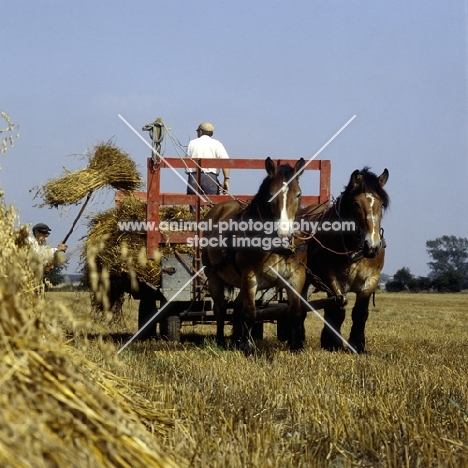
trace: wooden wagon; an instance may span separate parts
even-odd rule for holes
[[[147,159],[147,191],[138,193],[139,197],[147,201],[146,253],[148,259],[157,259],[160,248],[170,243],[180,245],[194,239],[202,240],[201,217],[202,205],[207,205],[196,195],[185,195],[186,186],[181,181],[179,185],[184,192],[162,192],[161,185],[164,172],[180,169],[191,169],[195,171],[197,181],[200,182],[200,175],[204,167],[230,168],[232,176],[230,180],[235,180],[239,170],[257,171],[259,178],[259,185],[265,174],[265,159],[195,159],[175,157],[161,157],[160,146],[163,136],[163,125],[158,119],[153,125],[150,134],[153,140],[153,155]],[[194,254],[179,253],[176,248],[172,254],[162,256],[160,282],[156,285],[140,281],[138,326],[140,338],[155,336],[159,324],[159,335],[170,341],[181,341],[181,326],[186,325],[213,324],[215,320],[212,301],[207,292],[205,275],[201,271],[201,248],[199,242],[194,244]],[[278,336],[281,340],[285,302],[285,291],[275,289],[274,291],[258,292],[257,311],[258,320],[254,332],[255,337],[261,338],[263,334],[263,323],[268,322],[276,322],[278,326]],[[312,160],[307,163],[305,171],[319,171],[318,193],[308,193],[311,188],[302,185],[303,192],[301,204],[305,206],[327,204],[330,199],[331,162],[327,160]],[[195,222],[182,224],[189,225],[188,229],[175,230],[167,232],[160,229],[161,221],[161,208],[173,205],[195,205]],[[231,199],[232,195],[209,195],[210,202],[214,204]],[[247,202],[252,198],[254,194],[235,194],[235,198]],[[315,309],[324,307],[327,299],[309,302]],[[297,159],[287,159],[275,160],[277,165],[288,163],[293,167]],[[227,319],[229,323],[233,305],[229,302]]]

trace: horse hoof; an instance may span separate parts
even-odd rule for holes
[[[243,352],[246,357],[247,357],[252,354],[252,350],[250,344],[247,342],[240,342],[238,347],[241,352]]]
[[[353,345],[355,344],[350,344],[346,349],[347,352],[350,353],[364,355],[368,355],[369,353],[364,347]]]
[[[290,351],[295,353],[299,353],[303,351],[304,351],[304,343],[302,342],[293,343],[289,342],[288,344],[289,344]]]
[[[223,349],[227,349],[227,344],[225,340],[224,339],[222,340],[217,339],[216,342],[217,346]]]

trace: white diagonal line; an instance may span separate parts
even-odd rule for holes
[[[341,127],[341,129],[337,132],[329,139],[327,143],[322,146],[308,161],[303,168],[302,171],[297,172],[287,183],[288,186],[296,177],[298,177],[304,171],[305,167],[319,155],[337,136],[356,118],[355,114],[351,119],[349,119],[347,123]],[[283,187],[275,193],[268,201],[270,202],[276,198],[281,191],[282,193]]]
[[[349,342],[343,338],[343,336],[328,323],[317,311],[317,310],[308,303],[290,284],[283,276],[278,273],[279,272],[269,265],[269,268],[273,270],[282,281],[288,286],[290,290],[297,295],[304,304],[308,306],[310,310],[311,310],[323,321],[326,326],[328,326],[331,331],[345,342],[348,348],[357,354],[357,350],[352,346],[351,346]]]
[[[192,282],[195,278],[201,274],[205,267],[204,265],[197,273],[193,276],[180,288],[178,292],[173,295],[169,301],[165,304],[141,327],[123,347],[118,350],[117,354],[120,354],[146,327],[159,315],[160,315],[163,310],[183,291],[186,286]]]
[[[138,136],[160,159],[164,161],[167,165],[188,187],[190,187],[201,200],[205,203],[209,201],[206,199],[193,187],[177,172],[175,168],[173,168],[161,154],[146,141],[142,135],[120,114],[118,114],[118,117]]]

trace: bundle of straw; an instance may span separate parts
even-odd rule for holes
[[[42,206],[55,206],[76,204],[91,192],[106,185],[122,191],[136,191],[142,184],[142,178],[136,168],[136,164],[129,155],[109,142],[96,145],[90,157],[88,167],[74,172],[68,171],[59,178],[50,180],[36,191],[36,195],[44,200]]]
[[[58,317],[72,327],[76,321],[72,311],[61,305],[40,300],[33,292],[34,274],[28,261],[30,249],[24,243],[25,229],[15,230],[16,215],[13,209],[7,210],[0,193],[0,326],[0,345],[3,349],[0,364],[0,465],[15,468],[28,466],[35,467],[77,466],[82,467],[116,467],[120,466],[173,468],[188,465],[174,454],[164,453],[156,437],[148,432],[145,425],[151,428],[153,434],[165,437],[172,426],[168,413],[158,409],[142,397],[140,387],[107,372],[85,358],[63,341],[62,330],[57,321]]]
[[[90,252],[95,251],[98,267],[105,268],[111,276],[119,276],[123,274],[129,274],[132,269],[138,278],[155,285],[159,284],[159,264],[153,260],[146,261],[146,231],[138,232],[134,231],[126,232],[119,230],[119,221],[146,220],[146,202],[133,195],[121,198],[118,208],[113,208],[97,214],[90,220],[89,227],[82,254],[82,260],[86,261]]]
[[[82,271],[93,291],[101,289],[100,293],[94,296],[93,303],[98,310],[109,308],[114,317],[120,316],[124,293],[134,294],[138,292],[138,282],[144,282],[152,285],[157,288],[160,284],[160,258],[176,250],[182,253],[194,254],[194,249],[184,244],[168,244],[159,249],[159,258],[155,260],[147,260],[146,253],[146,232],[123,232],[118,229],[119,221],[141,221],[146,219],[147,213],[147,203],[134,195],[130,194],[121,198],[118,207],[97,214],[89,220],[88,231],[81,257]],[[160,212],[161,220],[169,221],[182,219],[187,220],[194,219],[187,206],[171,206],[161,208]]]

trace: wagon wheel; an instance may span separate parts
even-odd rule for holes
[[[181,341],[181,322],[179,314],[174,314],[166,317],[161,320],[160,325],[160,334],[163,339],[170,342],[175,342],[177,343]]]
[[[181,324],[180,313],[183,308],[180,303],[175,302],[171,302],[167,303],[164,300],[164,304],[167,304],[162,311],[158,319],[160,326],[160,337],[164,340],[177,343],[181,341]]]

